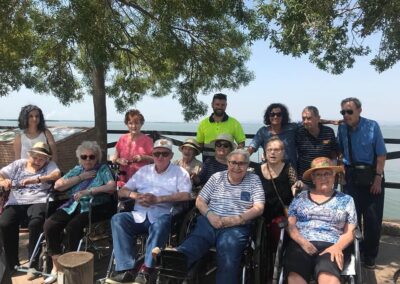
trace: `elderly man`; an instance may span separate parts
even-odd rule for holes
[[[350,97],[345,99],[341,103],[341,113],[344,119],[344,124],[341,124],[338,129],[338,142],[339,148],[343,155],[343,159],[346,169],[346,183],[344,191],[352,196],[355,202],[359,224],[362,222],[364,230],[364,239],[361,245],[361,251],[364,256],[364,266],[371,269],[375,268],[375,259],[378,253],[383,213],[384,197],[384,169],[386,157],[386,149],[383,137],[379,126],[377,122],[360,116],[362,111],[361,103],[359,99]]]
[[[116,267],[116,271],[110,278],[105,281],[108,283],[149,283],[149,277],[153,269],[154,265],[151,252],[154,247],[164,247],[167,241],[170,229],[171,219],[170,211],[175,202],[189,200],[192,186],[189,175],[186,170],[177,165],[170,163],[173,156],[171,141],[164,139],[160,139],[154,143],[152,155],[154,160],[154,164],[144,166],[137,171],[129,180],[123,188],[119,190],[118,194],[120,198],[128,198],[136,200],[133,212],[124,212],[114,215],[111,223]],[[144,263],[135,278],[136,271],[135,258],[135,236],[143,233],[148,233],[148,237],[146,245],[146,253]]]
[[[201,214],[197,219],[195,227],[193,231],[181,245],[176,249],[185,255],[189,267],[207,253],[208,249],[212,247],[216,247],[217,267],[216,283],[226,283],[233,284],[238,283],[240,263],[243,251],[246,247],[250,233],[252,220],[262,214],[265,201],[264,192],[259,178],[254,174],[247,172],[249,161],[249,153],[242,149],[238,149],[231,152],[228,156],[228,170],[216,173],[212,175],[199,194],[196,200],[196,206]]]
[[[311,187],[312,182],[302,179],[304,171],[310,168],[312,160],[318,157],[326,157],[335,160],[337,159],[337,147],[335,134],[332,128],[320,124],[320,117],[318,109],[314,106],[306,106],[302,113],[302,118],[303,124],[297,131],[295,141],[298,155],[297,162],[297,170],[298,178]]]
[[[211,106],[212,106],[213,112],[210,117],[203,119],[199,124],[197,131],[197,135],[196,139],[197,141],[203,149],[203,162],[207,158],[205,157],[214,156],[214,152],[206,149],[213,149],[211,142],[215,140],[219,134],[223,134],[223,133],[232,135],[232,136],[238,145],[238,149],[244,147],[246,138],[242,126],[236,119],[232,117],[227,115],[225,111],[227,106],[227,95],[220,93],[214,95]]]

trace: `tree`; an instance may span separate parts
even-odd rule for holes
[[[377,71],[382,72],[390,68],[400,60],[400,1],[395,0],[259,0],[255,3],[258,13],[259,21],[251,26],[253,38],[259,38],[268,39],[271,47],[284,54],[298,57],[309,53],[309,60],[319,68],[335,74],[343,73],[345,69],[352,67],[356,56],[363,56],[371,53],[371,48],[364,42],[369,36],[380,36],[379,48],[371,62]]]
[[[159,97],[173,94],[183,107],[184,120],[190,120],[204,114],[208,107],[196,98],[199,93],[208,93],[217,89],[226,88],[235,89],[251,80],[254,75],[246,69],[245,64],[250,55],[244,25],[246,19],[252,15],[240,0],[213,1],[199,0],[180,1],[176,0],[136,0],[48,0],[40,1],[8,0],[2,2],[2,17],[0,21],[4,31],[1,37],[0,95],[5,95],[23,85],[39,93],[50,93],[56,97],[65,105],[81,99],[86,92],[93,96],[95,124],[98,132],[97,140],[105,150],[106,141],[106,95],[112,97],[118,110],[123,111],[131,107],[145,95]],[[160,106],[155,106],[166,113],[166,120],[169,113]]]

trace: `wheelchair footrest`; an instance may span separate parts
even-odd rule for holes
[[[182,253],[178,251],[174,250],[163,250],[160,255],[159,258],[160,264],[159,268],[160,274],[165,275],[167,275],[178,278],[185,278],[188,272],[187,261],[187,260],[186,256]]]

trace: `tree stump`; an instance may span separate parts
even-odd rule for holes
[[[58,263],[60,264],[61,270],[58,274],[58,284],[86,284],[93,283],[94,267],[94,258],[92,253],[78,251],[80,252],[69,252],[62,255],[58,258]]]

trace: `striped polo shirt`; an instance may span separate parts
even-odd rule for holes
[[[312,160],[318,157],[325,157],[332,158],[332,152],[337,152],[337,147],[335,135],[333,129],[324,125],[320,125],[320,131],[318,137],[315,137],[308,132],[308,130],[303,127],[299,128],[296,134],[296,144],[298,156],[297,163],[297,170],[298,178],[302,181],[302,176],[304,172],[310,168]]]
[[[221,171],[223,172],[218,172],[211,176],[211,177],[202,189],[199,194],[208,204],[209,209],[220,216],[231,216],[240,215],[252,207],[256,203],[265,203],[265,197],[261,182],[258,176],[252,173],[247,172],[241,183],[237,185],[232,185],[228,180],[228,171]]]

